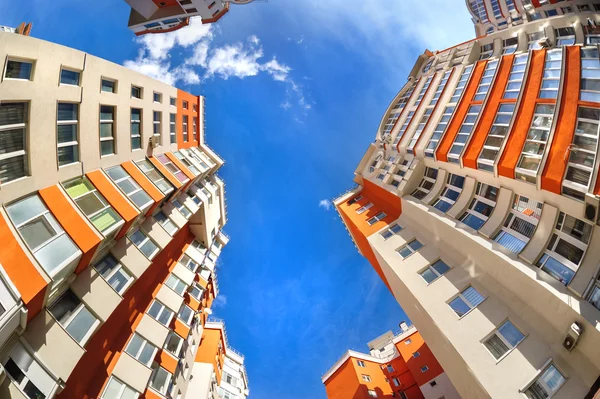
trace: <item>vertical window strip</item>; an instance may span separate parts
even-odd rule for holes
[[[479,22],[484,23],[490,22],[487,16],[486,8],[485,10],[484,0],[470,0],[469,3],[471,9],[474,15],[478,18]]]
[[[410,124],[415,113],[415,111],[410,111],[406,119],[397,134],[395,139],[393,143],[394,145],[398,144],[401,139],[406,131],[409,125]]]
[[[110,106],[100,105],[100,146],[101,156],[110,155],[115,153],[115,148],[114,141],[115,131],[114,126],[115,128],[114,118],[115,108],[114,106]]]
[[[488,62],[486,66],[475,95],[474,96],[473,101],[483,101],[486,97],[494,77],[498,64],[498,60],[494,60]]]
[[[58,103],[57,108],[57,149],[58,163],[59,167],[73,163],[78,162],[79,160],[78,133],[78,117],[79,105],[74,103]]]
[[[478,169],[490,172],[494,172],[494,165],[501,148],[508,134],[509,126],[515,110],[515,103],[506,103],[500,105],[493,123],[489,131],[478,159]]]
[[[537,181],[537,175],[549,136],[553,121],[553,116],[555,108],[555,104],[537,104],[532,122],[520,157],[516,167],[516,171],[515,175],[517,179],[523,180],[535,184]]]
[[[501,229],[494,238],[494,241],[516,254],[520,253],[533,235],[540,219],[543,206],[543,203],[532,200],[524,196],[515,195],[512,208]]]
[[[475,127],[475,124],[481,111],[482,105],[471,105],[459,130],[455,138],[448,154],[448,161],[454,163],[459,163],[460,156],[465,146]]]
[[[455,203],[455,202],[461,194],[465,179],[463,176],[452,174],[448,174],[447,181],[446,185],[437,201],[432,206],[445,214]]]
[[[142,147],[141,140],[141,121],[142,109],[131,108],[131,146],[132,150],[136,149],[140,149]]]
[[[434,130],[432,135],[425,150],[425,156],[432,158],[442,136],[445,131],[454,112],[456,106],[446,106],[439,122]]]
[[[562,59],[562,49],[554,49],[556,50],[551,50],[546,53],[543,75],[539,98],[549,98],[556,99],[558,96],[558,91],[561,77]]]
[[[13,103],[7,102],[0,104],[0,136],[2,139],[0,142],[0,183],[4,183],[24,177],[28,174],[27,150],[27,133],[28,103]]]
[[[183,140],[184,142],[188,142],[189,141],[188,122],[188,117],[187,115],[183,115],[183,123],[182,127],[183,131]]]
[[[394,107],[394,110],[402,110],[406,105],[413,92],[416,85],[417,81],[416,83],[412,83],[407,90],[400,98]]]
[[[176,114],[170,114],[170,143],[173,144],[177,142],[176,135]]]
[[[490,0],[492,5],[492,10],[494,15],[496,19],[504,19],[498,0]],[[508,1],[505,1],[505,3],[508,3]]]
[[[522,54],[515,56],[506,87],[502,98],[509,99],[516,99],[518,96],[521,89],[524,78],[525,70],[527,65],[529,54]]]
[[[153,132],[154,138],[155,136],[158,141],[159,145],[162,145],[161,134],[161,128],[162,112],[158,111],[153,111]]]
[[[598,48],[594,46],[595,47],[585,47],[581,49],[581,75],[580,96],[580,100],[600,103],[600,64]]]
[[[434,185],[436,181],[438,173],[437,169],[426,167],[424,175],[422,180],[417,188],[413,191],[412,196],[420,200],[421,200],[429,193],[431,189]]]
[[[487,220],[493,211],[495,207],[498,194],[499,188],[478,182],[475,194],[468,208],[459,219],[461,221],[475,230],[479,230]]]
[[[434,75],[429,75],[431,76],[428,76],[423,87],[422,88],[416,100],[414,105],[415,107],[419,106],[426,92],[429,87],[431,82]]]

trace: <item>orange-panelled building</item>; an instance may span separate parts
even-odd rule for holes
[[[418,57],[406,81],[385,112],[375,137],[353,173],[356,186],[332,201],[359,252],[366,257],[417,328],[461,397],[492,398],[559,398],[592,397],[600,387],[600,267],[600,184],[598,156],[600,141],[600,4],[582,0],[566,1],[473,0],[466,2],[476,27],[477,38],[440,51],[425,51]],[[328,383],[348,398],[368,385],[350,378],[354,366],[339,367],[339,378]],[[388,396],[387,386],[380,387],[371,397]]]
[[[368,343],[370,354],[348,350],[322,378],[329,399],[353,399],[386,398],[400,397],[406,399],[441,398],[460,398],[443,370],[415,327],[400,323],[401,329],[396,335],[390,331]]]
[[[216,395],[246,397],[249,393],[243,356],[227,344],[224,322],[210,317],[212,303],[219,293],[215,267],[218,257],[229,240],[223,229],[226,222],[224,182],[216,173],[225,162],[204,143],[204,97],[195,96],[93,56],[27,36],[0,32],[0,55],[8,60],[0,87],[0,136],[11,135],[25,145],[17,148],[5,140],[0,143],[0,230],[0,373],[0,398],[212,398]],[[221,338],[218,348],[224,355],[218,362],[206,354],[216,332]],[[55,125],[58,135],[48,135],[44,126]],[[13,76],[15,68],[26,68],[29,72]]]

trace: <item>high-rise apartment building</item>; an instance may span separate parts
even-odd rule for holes
[[[349,350],[323,375],[322,380],[329,399],[347,399],[390,398],[395,397],[405,399],[461,399],[433,354],[414,326],[409,326],[404,322],[400,324],[400,330],[396,333],[389,331],[368,343],[369,354]]]
[[[544,19],[529,19],[444,50],[420,54],[407,80],[384,114],[374,143],[370,145],[355,171],[356,187],[333,201],[359,252],[368,259],[415,325],[463,398],[583,398],[596,392],[600,384],[600,252],[598,152],[600,116],[599,4],[586,1],[532,2],[534,12],[544,13]],[[489,12],[490,1],[481,2]]]
[[[243,365],[243,357],[230,350],[224,336],[218,346],[220,360],[204,355],[219,324],[207,321],[213,300],[219,294],[215,268],[218,257],[229,239],[222,230],[227,220],[224,182],[216,174],[224,161],[204,142],[204,98],[185,92],[89,54],[30,37],[0,31],[0,56],[4,61],[0,85],[0,398],[65,398],[219,398],[218,393],[196,391],[194,384],[207,376],[220,385],[230,356]],[[247,376],[240,365],[243,381],[232,399],[247,396]]]
[[[129,18],[128,26],[137,36],[152,33],[163,33],[177,30],[189,24],[189,18],[194,17],[200,17],[203,24],[213,23],[217,21],[228,12],[231,4],[248,4],[254,0],[167,0],[163,1],[155,0],[124,0],[131,6],[131,10]]]

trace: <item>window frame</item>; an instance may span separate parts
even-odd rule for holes
[[[174,311],[169,308],[163,303],[156,299],[153,299],[153,300],[148,307],[145,313],[150,317],[160,324],[168,328],[173,319],[176,315]],[[160,308],[157,314],[156,318],[150,314],[150,311],[155,303],[157,303],[160,307]],[[170,313],[169,320],[165,323],[164,323],[159,320],[160,316],[162,316],[165,311]]]
[[[552,398],[564,385],[569,378],[564,373],[556,364],[551,357],[546,363],[536,374],[534,377],[520,392],[524,394],[528,397],[527,392],[534,384],[538,383],[545,390],[548,395],[548,399]],[[548,391],[547,388],[550,388],[544,383],[541,384],[537,381],[552,367],[562,376],[562,380],[557,388],[553,391]]]
[[[404,260],[411,256],[425,246],[425,244],[422,244],[417,238],[413,238],[413,239],[409,241],[405,244],[398,248],[397,248],[395,252]],[[401,251],[407,249],[411,253],[405,256],[400,253]],[[416,243],[420,246],[415,250],[411,244],[413,244]]]
[[[148,383],[148,387],[154,391],[164,396],[166,396],[171,386],[171,382],[173,381],[173,375],[167,370],[155,362],[153,365],[158,367],[152,367],[152,373]],[[154,385],[154,380],[157,376],[161,369],[163,370],[167,378],[164,385],[164,390],[157,389]]]
[[[0,103],[0,107],[5,106],[17,105],[18,104],[23,106],[23,122],[14,124],[0,125],[0,131],[5,131],[20,130],[22,133],[22,137],[23,149],[0,154],[0,162],[14,158],[22,157],[23,169],[23,175],[11,179],[3,181],[0,184],[5,185],[15,181],[17,181],[30,176],[29,148],[28,144],[29,140],[29,117],[30,103],[25,101],[9,101]]]
[[[117,92],[117,88],[118,82],[117,80],[101,76],[100,88],[100,92],[103,93],[109,93],[116,94]],[[107,91],[103,90],[104,85],[103,84],[104,82],[108,82],[112,83],[112,89],[111,91]]]
[[[393,223],[387,227],[379,233],[382,236],[384,240],[386,240],[403,230],[403,227],[397,223]]]
[[[494,236],[493,240],[497,243],[505,248],[509,251],[514,253],[516,253],[498,242],[502,237],[507,234],[525,243],[517,254],[521,252],[535,234],[543,209],[543,203],[532,200],[522,195],[514,194],[513,197],[513,203],[499,231]],[[533,225],[535,225],[531,233],[531,237],[529,237],[512,228],[513,223],[515,223],[515,218]],[[528,206],[524,207],[523,211],[518,209],[522,204],[531,205],[535,206],[535,210]],[[532,215],[527,215],[522,212],[528,209],[532,211]]]
[[[82,73],[82,72],[83,71],[72,68],[61,66],[59,77],[59,85],[72,86],[77,87],[81,87]],[[63,76],[63,71],[71,72],[77,74],[77,84],[65,83],[62,82]]]
[[[386,213],[382,211],[380,211],[374,216],[368,219],[367,222],[370,225],[368,226],[372,226],[376,223],[382,220],[386,217],[387,217]]]
[[[143,99],[143,89],[141,86],[137,86],[132,84],[131,87],[130,98]],[[137,95],[135,95],[135,93],[136,89],[139,94]]]
[[[135,398],[138,398],[140,393],[128,385],[117,378],[113,375],[111,375],[101,395],[99,399],[122,399],[126,389],[130,389],[135,394]],[[116,398],[112,397],[105,396],[110,385],[111,381],[116,381],[117,384],[120,384],[120,388]]]
[[[459,198],[462,192],[466,178],[467,177],[451,173],[448,173],[445,185],[441,193],[433,204],[432,206],[436,209],[441,212],[446,213],[451,209]],[[446,195],[452,192],[457,193],[456,201]],[[453,184],[456,177],[458,181],[462,182],[460,187]],[[448,207],[445,211],[441,208],[443,203],[447,204]]]
[[[477,182],[476,190],[467,208],[459,218],[461,222],[477,231],[483,227],[494,211],[500,191],[497,187],[483,183]],[[482,221],[481,225],[477,228],[474,227],[464,221],[470,216]],[[477,205],[480,203],[491,208],[489,216],[487,216],[477,210]],[[485,196],[486,192],[488,193],[493,190],[497,193],[495,194],[496,200],[493,200]]]
[[[98,328],[100,324],[100,319],[73,291],[69,288],[54,300],[47,309],[51,316],[62,328],[69,336],[83,348]],[[84,309],[95,319],[87,332],[83,336],[79,342],[68,329],[81,313]],[[51,311],[69,292],[80,301],[79,302],[66,318],[62,323]]]
[[[148,340],[141,335],[134,331],[127,343],[123,351],[140,363],[147,367],[150,367],[155,358],[158,351],[158,348],[154,345]],[[134,337],[138,337],[142,342],[137,350],[135,354],[128,352],[131,346],[134,339]],[[144,351],[149,345],[149,347],[153,348],[151,354],[146,364],[140,360],[140,357]]]
[[[93,264],[94,269],[101,277],[115,292],[121,296],[126,292],[129,287],[135,280],[135,278],[131,272],[125,268],[122,264],[113,254],[109,252]],[[111,284],[110,280],[119,273],[127,277],[127,282],[118,290]],[[115,263],[114,267],[110,269],[106,268],[106,270],[110,270],[107,276],[105,276],[100,269],[102,263],[105,259],[110,257]]]
[[[511,353],[517,346],[527,338],[528,334],[526,334],[509,319],[508,318],[504,320],[481,340],[480,342],[497,363],[498,363]],[[511,324],[523,337],[513,346],[499,330],[507,323]],[[500,357],[496,357],[489,349],[486,344],[494,336],[498,337],[502,342],[508,349]]]
[[[144,214],[154,203],[154,201],[150,195],[145,191],[121,165],[115,165],[104,170],[110,181],[114,183],[118,188],[121,193],[137,208],[141,211],[140,214]],[[144,193],[148,200],[148,201],[142,204],[137,204],[132,197],[139,192]],[[120,170],[124,172],[124,174],[121,178],[114,179],[109,172],[114,170]],[[119,183],[123,182],[127,182],[134,190],[128,193],[123,189]]]
[[[469,314],[482,303],[488,298],[485,296],[476,288],[472,284],[468,284],[467,286],[455,295],[450,298],[447,302],[448,306],[452,311],[458,318],[460,320]],[[462,294],[469,289],[470,288],[477,292],[480,297],[481,295],[482,299],[478,304],[474,305]],[[453,308],[451,304],[459,298],[463,303],[469,307],[469,310],[461,315]]]
[[[148,160],[144,158],[135,162],[136,165],[144,174],[166,197],[176,189],[172,185],[152,163]],[[166,191],[158,185],[162,182],[169,188]],[[150,177],[155,173],[157,176],[157,178]]]
[[[80,133],[79,128],[80,110],[79,103],[72,102],[59,101],[57,104],[57,118],[56,122],[57,126],[57,164],[59,168],[75,164],[80,162],[79,139]],[[75,106],[76,114],[77,119],[73,120],[63,120],[59,119],[59,109],[61,104],[69,104]],[[59,142],[59,126],[75,126],[76,132],[75,137],[75,141]],[[75,147],[74,154],[76,159],[72,162],[61,164],[59,155],[60,149],[66,147]]]
[[[107,105],[99,104],[99,136],[100,146],[99,150],[101,158],[117,154],[117,142],[115,138],[116,129],[116,106],[111,105]],[[112,143],[112,153],[102,154],[102,143],[109,141]],[[112,109],[112,119],[102,119],[102,111],[103,107],[107,107]],[[102,124],[111,125],[111,136],[102,136]]]
[[[432,284],[450,271],[452,270],[452,266],[449,265],[444,261],[440,258],[438,258],[419,271],[418,274],[421,276],[428,286]],[[440,262],[442,263],[448,268],[441,274],[434,266]],[[433,280],[429,281],[423,276],[427,271],[432,272],[436,276]]]
[[[431,167],[426,167],[421,181],[419,184],[411,194],[415,198],[420,201],[421,201],[429,194],[431,190],[434,186],[437,180],[439,170]],[[429,188],[426,188],[427,185],[429,185]]]
[[[149,236],[149,235],[140,228],[138,228],[127,235],[128,238],[132,243],[144,256],[150,260],[152,260],[161,250],[160,246],[153,240]],[[142,251],[141,247],[150,241],[156,248],[151,255],[147,255]],[[142,233],[145,238],[141,241],[139,245],[135,243],[131,237],[137,233],[138,231]]]
[[[21,57],[7,56],[4,66],[4,72],[2,76],[3,80],[29,81],[33,81],[35,73],[36,60]],[[27,79],[21,78],[15,78],[7,76],[8,70],[8,65],[10,62],[14,62],[22,64],[30,64],[29,76]]]
[[[153,214],[152,216],[157,223],[172,237],[179,231],[179,227],[164,213],[162,209],[158,208]],[[160,213],[164,219],[160,220],[158,220],[162,218],[161,217],[157,218],[157,217]],[[167,226],[172,226],[172,229],[168,229]]]
[[[159,111],[153,110],[153,137],[157,138],[158,144],[158,145],[162,145],[162,111]],[[158,115],[158,119],[157,121],[157,117]]]

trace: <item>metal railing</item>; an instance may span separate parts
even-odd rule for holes
[[[227,350],[230,350],[237,355],[243,360],[245,359],[245,356],[240,352],[230,346],[227,342],[228,342],[226,329],[226,325],[224,320],[216,317],[210,316],[209,315],[208,322],[209,322],[222,324],[223,328],[224,341],[227,343]]]

